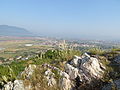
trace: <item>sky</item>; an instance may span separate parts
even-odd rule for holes
[[[26,29],[40,36],[56,37],[69,38],[88,39],[108,39],[110,40],[115,39],[119,39],[120,41],[120,0],[0,0],[0,25],[8,25],[21,27]]]

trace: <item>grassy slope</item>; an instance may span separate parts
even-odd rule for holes
[[[10,64],[4,65],[0,65],[0,81],[3,82],[11,81],[17,78],[17,77],[20,73],[21,72],[23,71],[26,66],[30,64],[41,65],[45,63],[47,63],[55,65],[56,62],[57,66],[60,66],[60,62],[62,62],[62,61],[71,59],[74,55],[80,55],[80,52],[78,51],[66,51],[68,52],[64,51],[60,51],[60,53],[57,49],[57,53],[55,49],[54,51],[56,52],[54,52],[51,50],[50,50],[44,54],[43,57],[44,58],[36,57],[29,60],[23,61],[15,61]]]

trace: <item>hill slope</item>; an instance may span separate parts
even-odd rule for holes
[[[0,35],[5,36],[33,36],[32,33],[23,28],[12,26],[4,25],[0,25]]]

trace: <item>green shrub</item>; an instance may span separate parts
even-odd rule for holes
[[[105,51],[99,48],[94,48],[90,49],[87,51],[94,55],[102,55],[106,52]]]

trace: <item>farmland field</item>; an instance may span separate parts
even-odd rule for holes
[[[24,38],[26,39],[22,38],[16,38],[18,39],[11,38],[7,38],[9,37],[3,38],[1,36],[0,41],[0,49],[1,47],[0,52],[0,57],[7,58],[7,59],[12,58],[16,56],[22,55],[23,53],[27,53],[34,52],[34,53],[40,50],[51,48],[51,46],[49,45],[41,44],[46,41],[38,39],[30,38]]]

